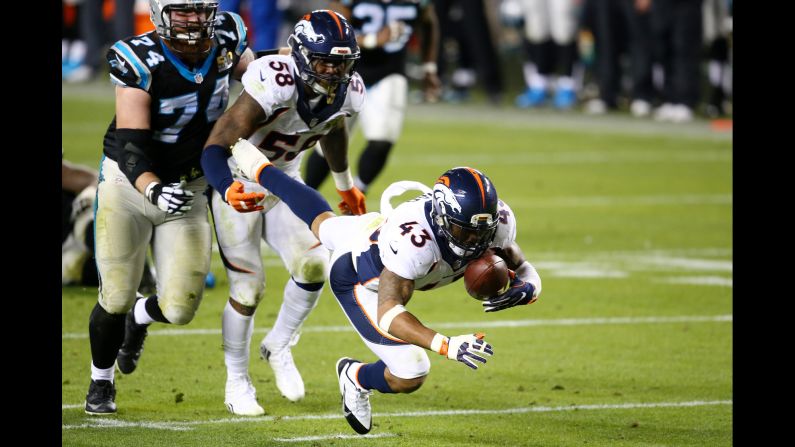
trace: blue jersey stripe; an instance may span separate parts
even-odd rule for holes
[[[359,305],[355,297],[355,288],[359,283],[357,274],[353,267],[351,254],[347,253],[336,260],[331,269],[329,276],[329,281],[333,294],[336,298],[352,324],[358,333],[367,340],[373,343],[382,345],[397,346],[404,345],[408,343],[393,340],[385,337],[373,326],[363,310]]]
[[[235,22],[238,34],[238,40],[237,47],[235,48],[235,52],[239,57],[245,49],[247,42],[247,33],[246,28],[242,19],[238,14],[233,13],[229,13]]]
[[[148,69],[129,47],[126,43],[119,41],[114,44],[112,48],[126,60],[129,62],[133,69],[140,79],[138,86],[148,91],[151,83],[151,75]]]

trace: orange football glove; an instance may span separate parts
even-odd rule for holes
[[[337,188],[337,191],[343,200],[338,206],[343,215],[360,215],[366,213],[365,196],[357,187],[353,186],[350,190],[342,191]]]
[[[265,194],[260,192],[244,192],[244,185],[240,182],[236,180],[232,184],[227,190],[225,196],[225,201],[237,211],[243,213],[263,210],[264,207],[257,204],[264,199]]]

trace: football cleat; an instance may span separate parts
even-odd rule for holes
[[[98,380],[96,381],[92,379],[86,396],[85,407],[85,413],[92,415],[104,415],[116,413],[117,409],[114,401],[116,393],[115,386],[110,380]]]
[[[531,108],[543,105],[546,100],[546,92],[544,89],[536,88],[527,88],[524,92],[516,97],[515,102],[516,106],[523,109]]]
[[[554,106],[559,109],[566,110],[571,109],[575,105],[577,101],[577,97],[576,93],[573,89],[569,88],[559,88],[556,92],[554,99]]]
[[[148,325],[142,325],[135,323],[134,316],[134,305],[133,308],[129,311],[125,320],[125,334],[123,342],[118,352],[116,364],[119,371],[125,374],[130,374],[135,371],[138,362],[142,353],[145,339],[147,335],[147,329]]]
[[[225,404],[230,412],[236,415],[247,416],[258,416],[262,415],[266,412],[258,403],[256,399],[256,390],[252,383],[248,374],[243,375],[234,375],[227,378],[225,390]]]
[[[338,359],[336,365],[336,370],[338,377],[342,403],[342,410],[345,417],[350,426],[359,434],[367,434],[371,428],[372,416],[369,398],[372,391],[359,388],[357,385],[347,374],[352,365],[361,364],[358,360],[345,357]]]
[[[264,338],[260,345],[261,358],[267,360],[273,371],[276,379],[276,384],[281,394],[289,400],[295,402],[301,400],[305,395],[305,387],[301,376],[295,365],[291,352],[290,345],[278,350],[267,345]]]

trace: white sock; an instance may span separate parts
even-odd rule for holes
[[[245,316],[237,312],[227,300],[222,317],[222,331],[224,355],[228,376],[247,374],[248,370],[250,341],[253,330],[253,316]]]
[[[574,90],[574,81],[572,77],[564,76],[560,76],[557,79],[556,89],[561,90]]]
[[[149,298],[145,299],[138,299],[135,304],[134,309],[134,318],[136,323],[141,325],[145,324],[149,324],[155,321],[147,312],[145,306],[146,302]]]
[[[106,369],[100,369],[94,366],[92,361],[91,368],[91,379],[95,381],[102,380],[108,380],[114,383],[114,367],[112,366]]]
[[[284,298],[279,313],[272,329],[268,333],[264,340],[269,347],[277,350],[286,347],[295,333],[297,333],[301,325],[306,319],[311,311],[317,304],[322,289],[315,291],[308,291],[301,288],[291,278],[287,283],[284,290]]]
[[[536,72],[530,78],[529,86],[534,89],[545,90],[547,86],[547,80],[546,76]]]

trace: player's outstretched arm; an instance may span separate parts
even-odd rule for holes
[[[381,330],[404,341],[423,348],[431,350],[445,356],[449,359],[458,361],[473,369],[478,369],[478,363],[485,364],[486,360],[485,356],[494,354],[491,345],[483,340],[485,334],[468,334],[451,337],[447,337],[425,326],[412,314],[406,310],[404,306],[411,298],[414,288],[414,281],[403,278],[386,268],[382,272],[379,279],[378,325]]]
[[[232,154],[243,176],[248,179],[256,181],[282,200],[293,212],[307,224],[316,237],[320,240],[319,232],[320,224],[327,219],[335,216],[326,200],[314,189],[290,177],[282,171],[272,165],[264,154],[256,147],[247,140],[240,138],[232,147]]]
[[[231,205],[239,212],[245,212],[258,211],[264,208],[258,204],[264,197],[264,193],[246,193],[241,183],[234,180],[227,163],[230,153],[229,148],[237,139],[246,137],[253,133],[257,123],[267,118],[260,105],[249,95],[244,90],[236,101],[216,122],[203,150],[201,160],[202,167],[209,184],[221,194],[225,202]]]

